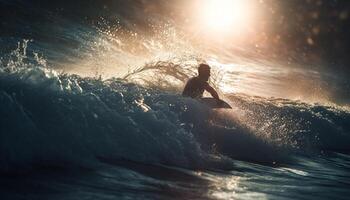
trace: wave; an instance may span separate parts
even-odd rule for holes
[[[348,152],[349,148],[347,144],[349,141],[350,125],[349,127],[350,113],[348,107],[341,107],[333,104],[331,105],[304,103],[300,101],[294,101],[286,99],[253,97],[244,95],[236,95],[231,97],[232,102],[243,111],[242,121],[253,130],[269,140],[273,140],[283,145],[286,145],[295,149],[307,150],[326,151]]]
[[[348,152],[350,139],[350,111],[332,106],[306,104],[301,102],[282,99],[271,99],[241,95],[226,95],[227,100],[234,106],[234,110],[218,111],[212,110],[193,99],[181,97],[180,93],[154,86],[148,87],[115,78],[104,80],[97,78],[86,78],[76,75],[62,74],[46,67],[44,61],[37,56],[32,59],[24,59],[25,54],[15,51],[12,56],[17,58],[1,62],[0,75],[0,113],[2,117],[0,121],[0,153],[1,171],[24,169],[43,165],[68,166],[95,166],[100,158],[107,159],[125,159],[143,162],[159,163],[187,167],[202,167],[208,165],[217,154],[222,161],[227,157],[253,162],[275,164],[289,159],[288,152],[310,152],[331,151]],[[152,67],[145,66],[152,69],[162,67],[160,62]],[[162,71],[166,73],[174,73],[167,70]],[[144,70],[138,70],[136,74]]]
[[[178,122],[171,120],[176,118],[173,113],[162,109],[162,102],[151,103],[158,95],[132,84],[128,84],[117,80],[104,81],[91,79],[85,79],[75,76],[53,76],[38,68],[6,77],[2,77],[1,102],[1,113],[4,117],[1,121],[2,137],[1,166],[11,166],[18,163],[47,162],[68,162],[77,163],[97,157],[117,157],[138,160],[155,161],[164,159],[172,163],[185,163],[187,156],[193,156],[198,149],[190,134],[182,129]],[[45,75],[45,81],[41,82],[37,78],[41,79]],[[150,106],[143,102],[149,101]]]

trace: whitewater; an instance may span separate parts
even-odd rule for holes
[[[160,27],[165,31],[153,36],[140,36],[140,30],[122,31],[119,23],[113,24],[103,19],[90,26],[76,18],[57,16],[40,7],[30,6],[24,1],[0,1],[2,6],[13,6],[21,11],[47,17],[49,22],[56,22],[56,29],[46,33],[50,24],[38,25],[34,19],[20,18],[13,26],[24,33],[11,36],[4,34],[0,39],[1,48],[0,63],[0,191],[1,199],[347,199],[350,194],[350,111],[347,99],[334,95],[336,91],[348,91],[347,75],[318,69],[286,66],[270,61],[262,61],[257,54],[244,55],[240,50],[232,53],[223,47],[203,47],[190,44],[170,26]],[[234,109],[211,109],[194,99],[183,97],[181,91],[187,79],[195,75],[197,66],[202,62],[207,62],[212,66],[213,74],[210,82]]]

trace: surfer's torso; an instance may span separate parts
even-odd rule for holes
[[[194,77],[190,79],[186,84],[182,94],[184,96],[186,96],[194,98],[201,98],[203,95],[205,89],[209,87],[209,85],[207,81],[202,80],[198,77]]]

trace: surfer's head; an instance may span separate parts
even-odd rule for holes
[[[201,63],[203,64],[200,64],[198,68],[199,78],[201,78],[203,80],[208,81],[210,76],[210,66],[207,64]]]

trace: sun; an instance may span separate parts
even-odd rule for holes
[[[201,22],[201,26],[203,26],[212,31],[221,32],[236,30],[240,30],[249,24],[251,19],[252,9],[249,3],[251,0],[201,0],[202,4],[199,8],[199,18]]]

